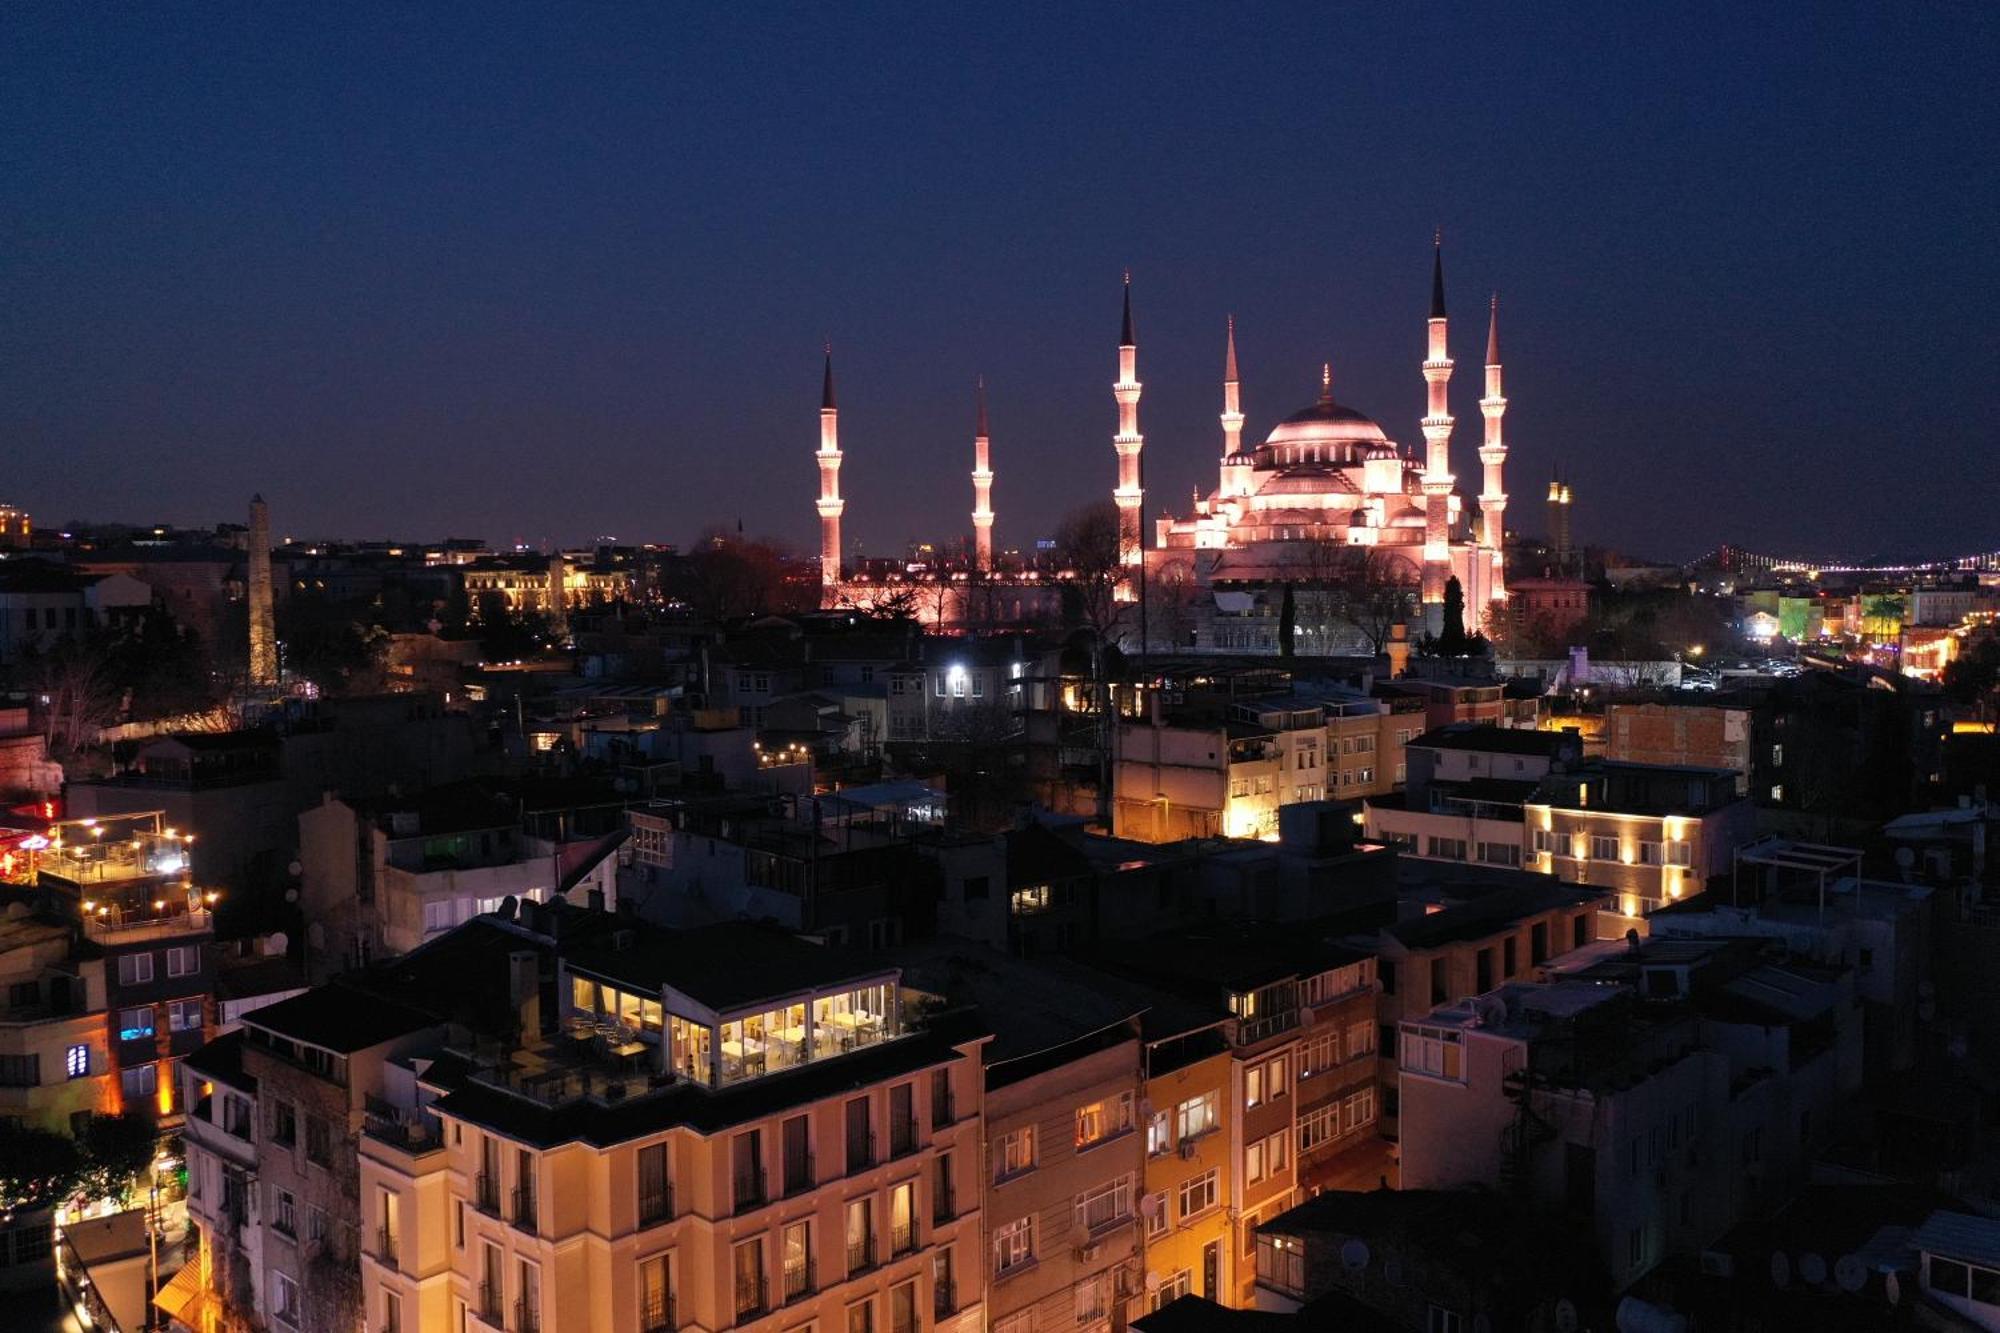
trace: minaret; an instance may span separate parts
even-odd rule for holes
[[[990,467],[990,445],[986,401],[982,375],[976,382],[976,398],[977,414],[975,438],[975,465],[971,475],[974,489],[975,505],[972,515],[975,543],[975,568],[982,574],[992,572],[992,525],[995,517],[991,507],[991,488],[994,475]]]
[[[1450,498],[1455,479],[1449,471],[1449,444],[1454,421],[1448,410],[1448,384],[1454,365],[1447,352],[1447,321],[1442,270],[1441,231],[1435,236],[1431,308],[1429,317],[1427,356],[1422,368],[1428,391],[1427,413],[1420,425],[1427,444],[1426,467],[1421,477],[1426,522],[1421,591],[1428,633],[1441,633],[1445,586],[1450,576],[1449,527]]]
[[[1507,402],[1504,396],[1497,324],[1497,293],[1491,299],[1485,368],[1485,395],[1479,403],[1484,422],[1484,440],[1478,452],[1484,471],[1480,500],[1482,517],[1482,544],[1491,570],[1487,600],[1502,603],[1506,597],[1504,580],[1505,512],[1507,497],[1504,488],[1503,470],[1507,452],[1502,425]]]
[[[1547,497],[1548,521],[1547,545],[1558,572],[1566,572],[1570,556],[1570,527],[1569,518],[1571,495],[1569,486],[1561,480],[1559,469],[1553,469]]]
[[[1224,435],[1223,461],[1218,496],[1225,497],[1232,493],[1229,462],[1240,452],[1244,418],[1240,405],[1240,386],[1232,315],[1227,320],[1226,345],[1223,392],[1224,406],[1219,418]]]
[[[270,533],[267,504],[261,494],[255,494],[250,504],[248,542],[248,590],[249,680],[253,686],[275,687],[280,681],[274,615]]]
[[[1121,564],[1137,568],[1143,560],[1142,539],[1143,492],[1140,467],[1143,439],[1138,426],[1138,404],[1142,387],[1136,378],[1136,354],[1128,269],[1125,275],[1123,318],[1119,356],[1119,378],[1114,388],[1119,420],[1114,446],[1118,459],[1118,485],[1113,493],[1119,519],[1119,550]],[[1122,600],[1132,600],[1137,594],[1131,587],[1123,587],[1118,594]]]
[[[839,475],[842,457],[838,442],[837,413],[830,344],[826,346],[822,405],[820,411],[820,446],[816,456],[820,477],[820,496],[816,505],[821,521],[821,601],[823,607],[830,607],[836,602],[841,575],[841,519],[845,502],[840,498]]]

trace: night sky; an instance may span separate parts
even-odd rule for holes
[[[0,495],[50,526],[73,518],[213,524],[263,490],[279,534],[685,542],[714,521],[812,546],[820,342],[832,338],[839,376],[848,532],[871,554],[969,530],[973,378],[990,383],[999,546],[1028,545],[1072,506],[1109,495],[1120,270],[1134,271],[1150,513],[1215,485],[1224,314],[1237,315],[1249,441],[1314,397],[1320,361],[1332,360],[1337,394],[1416,447],[1431,229],[1443,226],[1453,315],[1455,472],[1474,491],[1485,295],[1501,291],[1514,526],[1538,532],[1551,464],[1573,479],[1579,539],[1683,558],[1727,539],[1771,550],[1952,554],[2000,547],[1999,8],[1991,4],[1731,5],[1589,6],[799,6],[26,6],[0,8]]]

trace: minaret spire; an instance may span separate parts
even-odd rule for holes
[[[1241,451],[1241,435],[1244,419],[1241,409],[1239,373],[1232,314],[1227,317],[1223,396],[1223,409],[1219,418],[1224,436],[1224,445],[1220,481],[1217,491],[1217,498],[1226,498],[1235,491],[1231,483],[1232,461]]]
[[[1426,465],[1420,483],[1424,496],[1425,530],[1421,593],[1428,633],[1441,633],[1445,587],[1451,575],[1449,542],[1452,492],[1455,479],[1450,472],[1449,447],[1453,424],[1448,405],[1448,384],[1454,364],[1448,354],[1448,324],[1445,309],[1440,228],[1434,237],[1431,309],[1427,327],[1427,354],[1422,370],[1427,386],[1427,412],[1420,425],[1427,445]],[[1467,606],[1475,605],[1477,599],[1468,589]],[[1476,631],[1477,623],[1465,627]]]
[[[971,475],[975,494],[975,505],[972,515],[975,544],[975,566],[979,573],[990,573],[992,568],[992,525],[995,517],[991,507],[991,487],[994,475],[990,467],[990,446],[986,398],[982,374],[975,381],[976,406],[975,465]]]
[[[1130,270],[1124,274],[1123,319],[1119,355],[1119,377],[1113,388],[1118,410],[1118,430],[1113,442],[1118,461],[1118,484],[1112,495],[1118,511],[1120,564],[1136,569],[1143,561],[1143,490],[1141,478],[1141,454],[1144,436],[1139,432],[1138,405],[1142,387],[1136,376],[1136,346],[1132,314]],[[1129,585],[1119,590],[1120,599],[1129,600],[1137,595]]]
[[[1503,471],[1508,452],[1503,429],[1507,401],[1504,395],[1497,314],[1497,292],[1491,297],[1485,363],[1485,395],[1479,403],[1484,422],[1484,439],[1478,453],[1484,470],[1481,497],[1481,553],[1487,564],[1490,580],[1485,601],[1498,604],[1505,601],[1504,561],[1506,496]]]
[[[820,446],[816,456],[820,479],[820,496],[816,505],[821,522],[821,604],[830,608],[837,601],[841,576],[841,519],[844,509],[839,486],[839,473],[843,456],[838,443],[838,413],[835,394],[830,342],[826,345],[822,401],[820,412]]]

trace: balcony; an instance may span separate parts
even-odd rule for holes
[[[96,903],[83,914],[85,935],[89,938],[106,943],[127,944],[210,931],[213,927],[212,912],[191,897],[188,905],[182,910],[172,897],[154,901],[166,902],[167,907],[156,910],[120,909],[109,903]]]
[[[877,1165],[876,1140],[874,1132],[871,1126],[865,1133],[849,1132],[846,1136],[846,1165],[848,1174],[853,1174]]]
[[[513,1210],[512,1223],[516,1228],[532,1235],[538,1232],[538,1203],[535,1189],[531,1186],[517,1186],[513,1192]]]
[[[397,1236],[393,1230],[387,1226],[378,1226],[376,1234],[375,1256],[380,1263],[389,1268],[394,1269],[398,1268]]]
[[[399,1107],[373,1094],[368,1094],[365,1100],[363,1130],[365,1136],[411,1156],[416,1156],[440,1150],[443,1146],[442,1126],[434,1117],[414,1108]]]
[[[816,1289],[815,1264],[810,1258],[801,1263],[786,1265],[782,1276],[783,1300],[788,1304],[812,1295]]]
[[[940,1226],[955,1220],[958,1215],[955,1198],[955,1189],[947,1182],[934,1189],[933,1206],[933,1218],[934,1226]]]
[[[852,1276],[873,1267],[876,1261],[872,1235],[866,1239],[858,1242],[850,1242],[846,1248],[846,1266],[848,1274]]]
[[[933,1126],[940,1128],[954,1124],[956,1120],[954,1098],[948,1088],[940,1092],[934,1092],[932,1097],[931,1116]]]
[[[918,1233],[914,1218],[899,1225],[892,1226],[890,1236],[890,1253],[892,1259],[913,1252],[918,1246]]]
[[[1237,1020],[1237,1045],[1251,1046],[1290,1030],[1298,1025],[1299,1017],[1297,1008],[1276,1011],[1253,1018]]]
[[[918,1139],[914,1117],[899,1121],[892,1121],[890,1128],[890,1141],[889,1154],[892,1159],[903,1157],[915,1152],[918,1146]]]
[[[478,1300],[475,1310],[476,1316],[492,1327],[499,1328],[504,1327],[502,1312],[503,1301],[498,1285],[490,1281],[481,1281],[478,1290]]]
[[[789,1198],[809,1191],[815,1188],[817,1178],[813,1154],[809,1151],[802,1154],[794,1154],[786,1158],[783,1170],[784,1194]]]
[[[656,1226],[672,1220],[674,1213],[674,1199],[671,1183],[662,1181],[641,1190],[638,1206],[638,1220],[641,1227]]]
[[[481,1212],[496,1218],[501,1217],[500,1200],[500,1185],[497,1175],[491,1172],[481,1171],[476,1175],[475,1184],[474,1206]]]
[[[768,1295],[767,1284],[763,1274],[759,1272],[753,1276],[738,1276],[735,1281],[735,1314],[738,1319],[760,1315],[768,1310]]]
[[[522,1298],[514,1303],[514,1322],[512,1326],[514,1333],[539,1333],[539,1313],[538,1306]]]
[[[954,1281],[949,1276],[935,1281],[933,1287],[933,1296],[934,1318],[941,1321],[956,1312],[957,1307]]]
[[[678,1327],[677,1298],[673,1292],[651,1292],[642,1297],[640,1316],[640,1333],[669,1333]]]
[[[761,1207],[770,1202],[764,1168],[759,1165],[750,1169],[740,1169],[734,1174],[732,1195],[735,1213],[739,1215]]]

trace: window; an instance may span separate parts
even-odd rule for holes
[[[1373,1123],[1375,1119],[1374,1088],[1367,1088],[1347,1096],[1342,1106],[1343,1120],[1343,1133],[1352,1131]]]
[[[734,1282],[734,1309],[738,1318],[761,1313],[767,1305],[767,1295],[765,1287],[762,1238],[754,1238],[734,1246],[732,1254],[732,1270]]]
[[[1094,1146],[1110,1138],[1128,1131],[1133,1127],[1133,1094],[1126,1092],[1114,1098],[1095,1102],[1079,1107],[1075,1114],[1075,1147],[1081,1151]]]
[[[305,1149],[308,1160],[323,1167],[330,1167],[332,1160],[330,1123],[324,1118],[316,1115],[308,1115],[306,1122]]]
[[[873,1218],[873,1196],[864,1196],[847,1202],[845,1213],[845,1235],[847,1271],[853,1273],[871,1267],[875,1261]]]
[[[152,1005],[121,1010],[119,1038],[126,1041],[152,1038],[155,1034],[155,1013]]]
[[[125,1068],[121,1073],[121,1088],[127,1103],[153,1097],[157,1089],[157,1067],[154,1063]]]
[[[1246,1150],[1246,1166],[1249,1182],[1253,1184],[1280,1175],[1288,1165],[1287,1141],[1288,1135],[1282,1132],[1249,1144]]]
[[[1463,1333],[1463,1321],[1460,1313],[1435,1305],[1429,1306],[1426,1333]]]
[[[1691,865],[1691,843],[1685,840],[1667,840],[1662,842],[1662,863],[1665,865],[1684,868]]]
[[[1482,842],[1477,845],[1478,860],[1483,863],[1513,867],[1519,867],[1521,859],[1521,852],[1518,844],[1503,842]]]
[[[201,1031],[203,1024],[203,1001],[197,998],[173,1001],[169,1005],[169,1026],[171,1032]]]
[[[1151,1300],[1152,1308],[1157,1309],[1192,1292],[1191,1271],[1183,1269],[1163,1279],[1159,1288],[1153,1295]]]
[[[297,1236],[296,1199],[292,1192],[274,1185],[272,1191],[273,1224],[276,1229],[287,1236]]]
[[[1455,1081],[1462,1080],[1461,1046],[1462,1034],[1456,1030],[1412,1025],[1402,1031],[1400,1069],[1406,1073],[1418,1073]]]
[[[1645,840],[1638,843],[1637,854],[1638,865],[1647,866],[1655,866],[1660,864],[1661,848],[1661,843],[1654,840]]]
[[[1179,1103],[1176,1112],[1177,1137],[1183,1141],[1199,1136],[1219,1128],[1219,1092],[1211,1091]]]
[[[66,1077],[71,1079],[88,1076],[90,1072],[90,1047],[86,1044],[71,1045],[66,1051],[65,1066]]]
[[[272,1107],[270,1139],[275,1143],[288,1147],[294,1145],[297,1137],[296,1114],[291,1103],[282,1100],[273,1100]]]
[[[1251,1067],[1246,1073],[1246,1106],[1253,1108],[1266,1102],[1273,1101],[1285,1095],[1287,1083],[1286,1058],[1280,1055],[1260,1065]]]
[[[996,1275],[1004,1275],[1025,1266],[1033,1260],[1033,1218],[1020,1218],[1006,1224],[997,1230],[994,1237],[994,1266]]]
[[[1555,837],[1551,830],[1545,829],[1534,829],[1532,835],[1532,849],[1537,854],[1547,854],[1557,851],[1557,845]]]
[[[1074,1289],[1076,1324],[1087,1325],[1108,1319],[1111,1293],[1110,1273],[1106,1272],[1087,1277],[1077,1283]]]
[[[1218,1205],[1218,1172],[1214,1167],[1199,1176],[1183,1181],[1179,1193],[1179,1216],[1183,1221]]]
[[[183,977],[193,975],[200,970],[200,949],[195,946],[174,946],[166,950],[166,975],[171,978]]]
[[[454,903],[449,900],[424,902],[423,907],[423,915],[424,929],[426,933],[449,929],[454,923]]]
[[[1331,1140],[1340,1133],[1338,1104],[1330,1103],[1313,1109],[1300,1117],[1298,1128],[1298,1151],[1302,1155]]]
[[[1590,839],[1591,859],[1599,861],[1616,862],[1619,858],[1619,844],[1616,836],[1592,835]]]
[[[36,1087],[40,1083],[38,1054],[0,1054],[0,1086],[11,1087]]]
[[[1256,1276],[1258,1283],[1294,1295],[1304,1295],[1304,1251],[1301,1243],[1288,1237],[1259,1233],[1256,1243]]]
[[[273,1310],[276,1318],[296,1328],[301,1322],[301,1305],[299,1289],[295,1281],[284,1273],[272,1269]]]
[[[1427,855],[1434,859],[1465,860],[1467,843],[1464,838],[1449,838],[1432,835],[1427,838]]]
[[[1376,1032],[1373,1024],[1366,1020],[1348,1025],[1346,1032],[1346,1058],[1352,1060],[1373,1053],[1376,1049]]]
[[[1031,1169],[1035,1166],[1034,1126],[1023,1126],[1002,1135],[996,1154],[994,1177],[997,1182]]]
[[[1013,915],[1030,915],[1049,911],[1052,905],[1051,887],[1045,884],[1014,889],[1011,895],[1010,906]]]
[[[915,1181],[904,1181],[891,1188],[890,1195],[890,1255],[902,1255],[914,1249],[918,1240],[915,1217]]]
[[[656,1143],[639,1148],[636,1157],[636,1167],[639,1223],[642,1227],[665,1222],[671,1214],[671,1197],[668,1179],[667,1143]]]
[[[1077,1196],[1075,1207],[1077,1225],[1087,1231],[1093,1231],[1130,1218],[1133,1210],[1134,1192],[1134,1178],[1128,1173],[1110,1184]]]
[[[118,960],[118,979],[121,986],[132,986],[150,983],[154,976],[153,955],[149,952],[121,955]]]
[[[1302,1043],[1299,1078],[1303,1080],[1325,1072],[1335,1067],[1339,1062],[1339,1035],[1335,1032],[1324,1032],[1311,1037]]]

